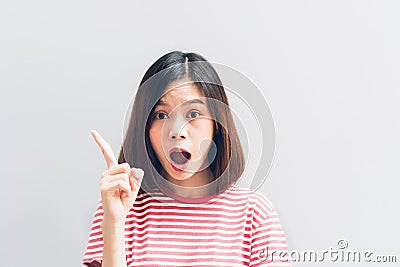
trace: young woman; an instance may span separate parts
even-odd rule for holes
[[[137,91],[123,144],[117,160],[108,144],[95,130],[92,135],[103,152],[108,168],[101,176],[101,201],[95,214],[86,251],[82,263],[88,266],[118,267],[137,266],[292,266],[288,260],[286,240],[275,209],[262,194],[235,186],[245,167],[244,156],[226,95],[218,74],[210,63],[199,54],[174,51],[159,58],[146,72]]]

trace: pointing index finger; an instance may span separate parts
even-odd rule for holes
[[[110,146],[98,132],[94,130],[91,130],[91,133],[96,142],[100,148],[102,152],[104,157],[107,164],[108,169],[118,164],[118,162]]]

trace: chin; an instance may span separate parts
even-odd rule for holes
[[[173,170],[168,170],[168,175],[172,178],[178,180],[185,180],[190,178],[196,173],[191,171],[190,172],[188,171],[177,172]]]

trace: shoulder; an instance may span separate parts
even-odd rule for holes
[[[252,191],[248,189],[238,189],[242,195],[245,195],[248,199],[249,208],[248,213],[249,218],[251,221],[252,228],[254,232],[261,231],[267,231],[267,229],[275,228],[276,229],[281,229],[281,228],[277,212],[273,204],[266,195],[259,191]]]
[[[233,197],[243,199],[243,198],[247,199],[247,201],[254,209],[254,210],[265,214],[266,216],[269,212],[270,213],[275,211],[275,208],[271,201],[261,192],[259,191],[253,191],[249,189],[238,187],[231,187],[229,192],[228,194]]]
[[[275,208],[271,201],[261,192],[257,191],[251,193],[251,197],[253,200],[255,204],[255,208],[265,212],[266,213],[270,213],[275,211]]]
[[[263,193],[259,191],[253,191],[249,189],[237,187],[233,187],[228,194],[232,197],[238,199],[246,199],[247,207],[247,215],[250,220],[252,225],[255,230],[262,224],[267,224],[275,221],[277,217],[277,213],[274,206],[270,200]]]

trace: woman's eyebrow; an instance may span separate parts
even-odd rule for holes
[[[186,101],[180,105],[184,106],[192,104],[196,104],[196,103],[198,104],[205,105],[204,101],[203,101],[199,99],[194,99]],[[170,105],[166,102],[162,100],[159,100],[156,105],[157,106],[168,106]]]

